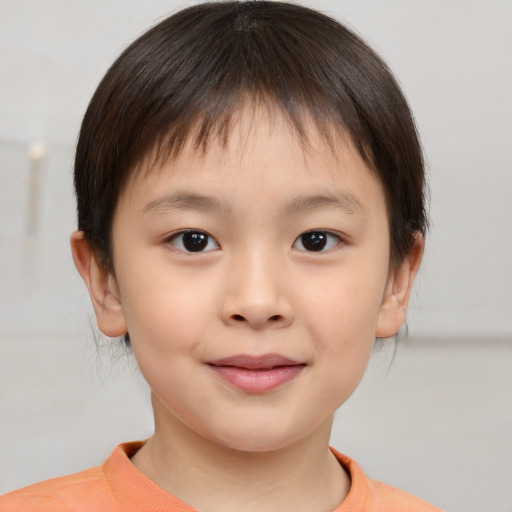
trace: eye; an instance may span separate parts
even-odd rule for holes
[[[340,238],[335,234],[325,231],[308,231],[299,236],[294,243],[293,248],[303,251],[307,251],[318,252],[328,250],[335,247],[341,243]]]
[[[167,241],[175,248],[184,252],[207,252],[219,249],[219,244],[206,232],[198,230],[188,230],[173,234]]]

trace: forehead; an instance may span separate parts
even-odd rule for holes
[[[272,102],[258,102],[249,100],[227,120],[203,134],[201,120],[195,123],[182,146],[178,148],[165,146],[165,136],[162,143],[157,143],[133,170],[128,181],[141,182],[149,175],[173,168],[177,171],[183,161],[195,160],[216,169],[230,164],[243,166],[244,160],[256,157],[263,160],[269,149],[280,146],[294,149],[284,154],[292,164],[294,161],[314,170],[320,161],[324,163],[322,167],[342,170],[349,159],[376,175],[366,158],[362,159],[353,142],[351,137],[344,128],[322,120],[313,120],[309,112],[304,112],[295,119],[290,119],[284,111]]]
[[[362,213],[371,206],[384,203],[382,187],[373,173],[359,154],[345,131],[331,132],[328,138],[311,120],[303,125],[307,128],[301,135],[282,114],[262,109],[247,109],[238,113],[232,121],[228,138],[215,137],[205,146],[197,145],[196,139],[190,137],[178,156],[159,160],[153,156],[136,169],[121,197],[123,203],[137,204],[145,211],[156,211],[158,206],[180,205],[188,208],[195,207],[213,211],[227,210],[229,205],[235,205],[240,197],[257,207],[264,203],[288,212],[336,204],[349,211]],[[215,200],[203,200],[207,196]]]

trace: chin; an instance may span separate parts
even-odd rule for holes
[[[230,439],[221,443],[228,449],[249,453],[264,453],[277,451],[283,449],[292,444],[289,439],[269,439],[258,437],[259,438],[253,437]]]
[[[292,432],[288,429],[284,429],[282,425],[277,429],[270,429],[257,424],[254,424],[245,429],[239,429],[235,432],[232,431],[220,433],[210,438],[214,442],[228,449],[250,453],[261,453],[277,451],[288,447],[300,441],[301,439],[309,437],[310,432]]]

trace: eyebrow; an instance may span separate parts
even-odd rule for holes
[[[173,194],[155,199],[143,207],[143,213],[166,213],[175,210],[194,210],[209,213],[217,213],[228,210],[227,206],[221,201],[215,198],[198,194],[178,192]]]
[[[285,204],[285,212],[290,214],[302,212],[306,212],[325,207],[333,207],[337,209],[340,209],[349,214],[358,214],[363,215],[365,212],[365,208],[359,199],[351,193],[343,192],[344,193],[320,194],[309,196],[304,196],[298,197]]]
[[[208,213],[216,213],[229,211],[229,207],[222,201],[213,197],[193,193],[177,192],[177,193],[155,199],[144,206],[143,213],[167,213],[174,210],[193,210]],[[349,214],[364,214],[365,210],[362,204],[357,197],[350,193],[338,193],[336,194],[319,194],[308,196],[301,196],[293,199],[285,204],[284,211],[287,214],[292,214],[311,211],[319,208],[331,207],[342,210]]]

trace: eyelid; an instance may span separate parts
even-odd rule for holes
[[[177,251],[185,254],[192,255],[212,252],[212,251],[220,249],[220,245],[214,237],[207,232],[201,229],[197,229],[189,228],[176,231],[165,237],[164,243],[170,245]],[[179,245],[181,245],[181,248],[173,243],[177,240],[182,236],[188,233],[193,233],[204,234],[208,238],[207,247],[213,242],[216,246],[212,248],[205,248],[204,250],[194,251],[187,250],[182,241]]]
[[[297,250],[302,252],[306,252],[310,254],[319,253],[324,253],[336,248],[341,245],[346,243],[342,235],[333,231],[325,229],[310,229],[303,232],[296,238],[292,247]],[[302,249],[297,248],[296,245],[299,241],[303,245],[301,238],[310,233],[321,233],[336,239],[336,243],[330,247],[316,251],[307,249],[303,247]]]

